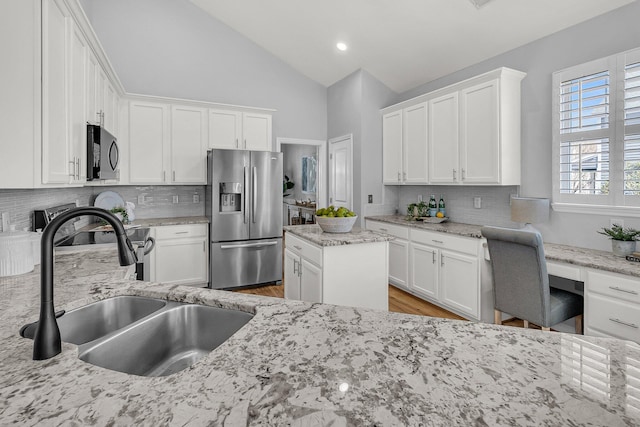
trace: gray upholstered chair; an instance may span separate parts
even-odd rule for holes
[[[582,334],[583,297],[579,295],[550,287],[541,235],[537,231],[512,229],[484,226],[480,231],[487,240],[493,273],[495,324],[502,324],[502,311],[523,320],[527,328],[529,322],[541,326],[543,330],[549,330],[551,326],[576,317],[576,333]]]

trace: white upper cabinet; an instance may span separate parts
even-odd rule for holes
[[[458,137],[459,133],[458,114],[458,94],[456,92],[438,97],[429,101],[430,114],[429,123],[429,135],[430,143],[429,150],[430,174],[429,181],[432,183],[447,183],[458,182],[459,177],[458,156]]]
[[[209,109],[209,148],[214,149],[242,149],[260,151],[272,151],[272,116],[269,114],[234,111],[230,110]]]
[[[129,106],[129,184],[206,184],[207,116],[208,109],[195,107],[143,101],[130,101]]]
[[[525,77],[525,73],[505,68],[495,70],[388,108],[383,110],[383,180],[385,184],[409,183],[422,184],[514,185],[520,185],[520,82]],[[408,121],[410,111],[416,114],[426,101],[428,109],[424,116],[427,124],[424,146],[416,142],[423,131],[415,119],[413,125]],[[397,126],[401,121],[403,130],[402,165],[398,169],[397,151],[390,148],[398,144]],[[407,141],[410,135],[413,142],[411,150],[407,149]],[[424,158],[420,150],[423,146],[428,147]],[[428,167],[422,167],[423,160],[428,162]],[[427,178],[423,179],[422,175],[428,172]],[[402,110],[402,119],[397,118]]]
[[[44,184],[65,184],[70,182],[70,164],[71,158],[69,146],[69,120],[67,107],[69,82],[67,65],[71,56],[69,50],[70,19],[68,11],[62,2],[56,1],[44,1],[42,5],[42,82],[43,86],[42,95],[42,124],[43,128],[42,137],[42,180]]]
[[[383,182],[386,184],[398,184],[402,182],[402,110],[383,115]]]
[[[207,109],[202,108],[179,106],[173,105],[171,109],[171,179],[173,183],[206,183],[206,174],[207,126]]]
[[[248,150],[263,151],[272,151],[272,117],[270,114],[252,113],[243,113],[243,135],[244,149]]]
[[[169,104],[130,101],[129,109],[129,183],[134,184],[159,184],[168,183],[166,166],[169,158],[169,140],[170,136],[169,129]]]
[[[427,103],[423,103],[383,115],[383,180],[385,184],[426,184],[428,180],[427,169]]]

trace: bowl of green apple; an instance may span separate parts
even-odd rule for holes
[[[346,233],[350,232],[358,217],[354,212],[344,207],[340,207],[336,208],[332,205],[326,208],[321,208],[316,211],[316,222],[324,232],[331,233]]]

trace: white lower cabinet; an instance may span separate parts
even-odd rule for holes
[[[389,283],[469,319],[492,322],[492,300],[483,301],[482,282],[482,240],[402,226],[367,220],[366,228],[393,235],[396,239],[389,242]],[[393,244],[397,244],[394,257]],[[390,272],[398,272],[394,277]],[[405,276],[405,280],[397,280]],[[406,247],[406,253],[402,248]]]
[[[584,331],[585,335],[605,336],[631,340],[640,343],[640,287],[637,279],[629,276],[606,272],[588,270],[586,274],[585,287],[585,294]]]
[[[188,224],[156,227],[152,228],[152,235],[156,242],[155,249],[150,253],[151,263],[150,281],[172,284],[190,284],[205,285],[208,281],[208,224]]]
[[[310,302],[322,302],[322,270],[321,266],[313,263],[306,259],[296,250],[291,250],[287,248],[285,251],[284,281],[285,279],[285,298]]]
[[[284,294],[287,299],[338,305],[388,310],[388,247],[387,242],[378,242],[321,247],[311,242],[287,232],[285,236],[284,265]]]

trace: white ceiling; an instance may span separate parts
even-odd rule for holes
[[[492,0],[478,9],[468,0],[235,0],[190,0],[196,5],[242,34],[310,78],[326,86],[330,85],[362,67],[393,90],[400,93],[410,89],[627,4],[636,0]],[[335,46],[338,41],[344,41],[350,48],[345,52],[338,51]]]

